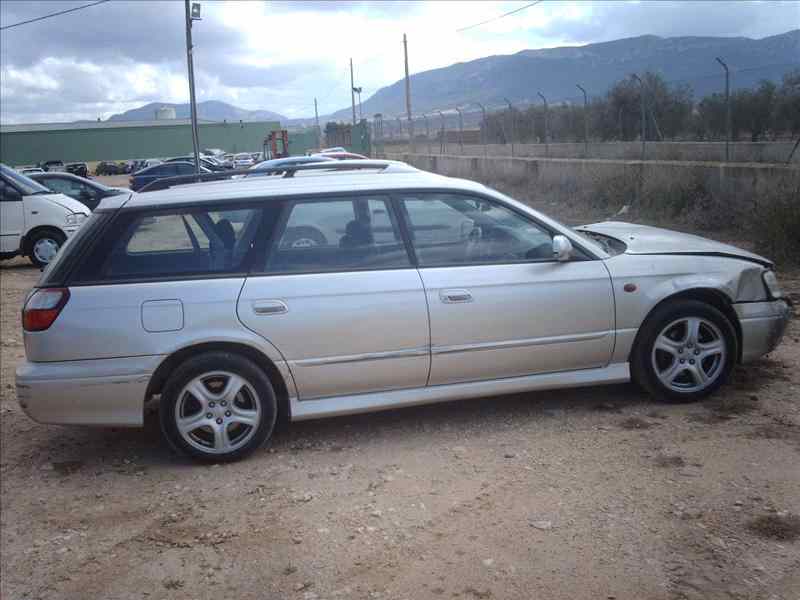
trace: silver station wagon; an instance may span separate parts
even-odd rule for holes
[[[299,420],[505,393],[635,381],[660,400],[681,402],[701,399],[720,387],[736,363],[756,359],[778,345],[791,313],[767,258],[695,236],[627,223],[607,222],[571,229],[479,183],[439,176],[393,161],[350,161],[341,164],[303,165],[277,176],[176,185],[156,191],[107,198],[68,242],[28,296],[22,313],[27,361],[17,369],[17,396],[27,415],[42,423],[141,427],[145,402],[157,399],[163,435],[177,450],[204,460],[233,460],[254,450],[271,436],[277,419]]]

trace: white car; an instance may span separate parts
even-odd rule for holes
[[[89,209],[83,204],[61,193],[54,193],[44,186],[24,175],[0,163],[0,259],[8,259],[18,255],[28,256],[34,264],[41,267],[46,265],[51,261],[70,235],[75,232],[88,217]]]
[[[249,153],[239,153],[233,156],[233,164],[235,169],[243,169],[251,167],[254,163],[253,156]]]

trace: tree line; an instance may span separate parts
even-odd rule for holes
[[[641,76],[642,84],[631,78],[616,82],[603,97],[592,98],[588,104],[588,127],[590,140],[611,141],[629,141],[641,139],[641,94],[644,89],[645,109],[645,138],[651,141],[684,139],[718,141],[726,138],[726,102],[724,93],[715,93],[696,102],[690,86],[685,84],[671,85],[656,73],[648,72]],[[800,69],[785,74],[780,85],[765,79],[754,89],[742,89],[731,93],[731,131],[733,140],[763,141],[789,137],[793,139],[800,135]],[[544,141],[577,142],[584,140],[584,105],[565,102],[548,106],[546,120],[544,105],[488,113],[480,126],[488,143],[507,143],[512,140],[526,142]]]

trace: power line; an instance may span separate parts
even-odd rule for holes
[[[536,5],[542,2],[544,0],[537,0],[526,5],[487,20],[464,27],[457,29],[456,32],[461,32],[486,24],[516,13]]]
[[[98,0],[88,4],[57,12],[48,14],[24,21],[1,27],[0,30],[5,30],[24,25],[40,21],[49,18],[62,15],[80,10],[108,2],[111,0]]]

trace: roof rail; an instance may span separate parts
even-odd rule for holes
[[[405,172],[418,171],[414,167],[397,161],[372,159],[357,159],[355,160],[329,161],[317,163],[309,163],[290,166],[280,166],[257,169],[238,169],[216,172],[174,176],[154,180],[140,189],[139,193],[161,190],[184,184],[225,180],[237,175],[248,176],[253,176],[269,174],[282,174],[282,178],[292,178],[297,171],[346,171],[376,169],[382,172],[392,168],[399,167],[398,171]]]

